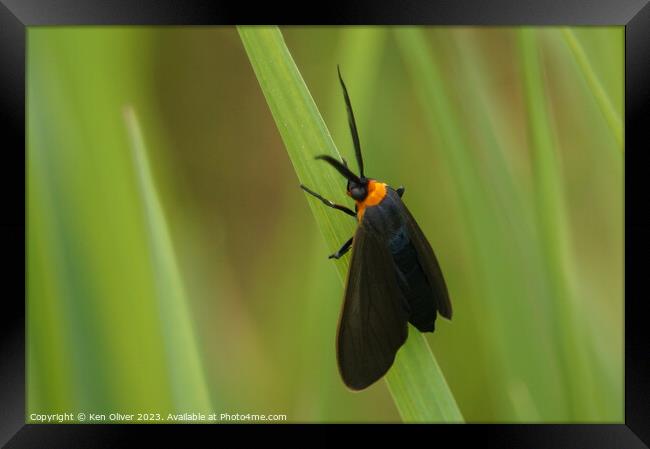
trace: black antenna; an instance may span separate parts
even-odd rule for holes
[[[321,155],[314,158],[318,160],[323,160],[327,162],[331,165],[345,177],[349,180],[357,183],[361,184],[360,178],[355,174],[345,165],[336,159],[328,155]]]
[[[364,179],[364,170],[362,157],[359,138],[355,120],[347,90],[344,82],[342,78],[339,66],[337,64],[337,69],[340,82],[343,91],[346,107],[349,125],[354,145],[356,157],[358,164],[360,172],[360,177]]]

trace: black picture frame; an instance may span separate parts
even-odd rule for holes
[[[25,189],[26,185],[25,156],[25,92],[26,27],[44,25],[207,25],[272,23],[283,24],[355,24],[502,25],[625,25],[625,417],[625,424],[436,425],[434,434],[430,426],[409,426],[410,438],[435,438],[436,442],[450,439],[459,445],[477,438],[486,446],[534,448],[641,448],[650,443],[650,340],[643,312],[645,297],[642,293],[650,222],[644,215],[643,171],[646,167],[641,158],[648,150],[647,128],[650,122],[650,0],[555,0],[544,2],[527,0],[493,1],[470,0],[444,1],[405,0],[390,2],[307,3],[291,5],[293,17],[283,15],[275,2],[253,6],[244,2],[145,0],[134,2],[123,0],[49,0],[0,0],[0,121],[4,170],[0,178],[3,211],[0,235],[4,265],[1,273],[5,293],[0,316],[0,392],[0,443],[12,448],[31,447],[118,447],[137,437],[168,439],[178,436],[186,439],[188,431],[207,434],[214,426],[158,425],[25,425],[25,244],[26,232]],[[375,426],[367,426],[379,437],[387,432]]]

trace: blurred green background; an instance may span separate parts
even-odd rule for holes
[[[32,27],[28,29],[27,273],[27,414],[60,412],[159,413],[208,412],[286,414],[290,422],[399,421],[399,416],[383,381],[360,393],[349,392],[338,377],[334,337],[343,290],[317,227],[236,31],[233,27]],[[354,160],[336,68],[340,63],[357,119],[368,175],[406,188],[405,200],[434,246],[446,277],[454,309],[453,322],[442,320],[428,340],[467,422],[623,422],[623,144],[622,140],[624,27],[538,28],[282,27],[285,40],[341,153]]]

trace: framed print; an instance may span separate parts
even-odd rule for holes
[[[272,433],[277,424],[371,424],[419,423],[412,431],[458,439],[479,438],[497,447],[648,447],[650,425],[648,354],[641,289],[647,230],[641,186],[648,101],[650,7],[643,0],[618,2],[566,2],[546,6],[530,2],[496,2],[489,9],[469,1],[446,6],[412,1],[358,9],[316,7],[294,19],[237,4],[193,2],[87,3],[32,1],[0,5],[3,132],[6,156],[4,229],[6,304],[3,316],[2,413],[0,440],[9,447],[30,447],[44,441],[55,446],[118,445],[137,436],[168,439],[178,431],[208,433],[217,425],[252,424]]]

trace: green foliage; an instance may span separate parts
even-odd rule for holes
[[[130,43],[136,31],[125,32],[116,39],[107,31],[86,35],[81,44],[72,28],[50,35],[45,30],[30,30],[28,93],[28,251],[28,321],[27,325],[28,409],[39,413],[78,411],[89,413],[135,412],[168,413],[211,410],[210,400],[187,308],[188,306],[165,218],[152,177],[141,131],[131,108],[123,118],[124,97],[141,105],[142,100],[128,77],[103,62],[109,60],[128,64],[135,51],[149,48],[148,35],[140,36],[137,46]],[[65,70],[51,70],[51,49],[67,48],[85,63],[64,82]],[[88,80],[105,83],[103,89],[93,89]],[[100,45],[107,49],[100,55],[92,50]]]
[[[314,155],[326,153],[338,155],[336,147],[278,29],[274,27],[238,27],[239,33],[300,181],[329,198],[340,196],[340,180],[333,179],[333,172],[314,162]],[[403,419],[408,422],[462,422],[462,416],[426,341],[411,327],[409,340],[400,351],[386,379],[398,409]],[[333,214],[331,210],[319,202],[309,200],[312,209],[332,253],[350,236],[350,218],[342,214]],[[337,263],[338,272],[343,280],[348,266],[349,256]]]
[[[283,413],[293,422],[456,421],[481,422],[623,422],[623,147],[624,28],[318,27],[248,28],[220,27],[34,27],[27,34],[27,412],[174,412],[212,408],[224,412]],[[341,204],[349,201],[339,174],[312,156],[341,153],[354,166],[352,146],[335,65],[341,65],[357,117],[368,175],[406,187],[405,201],[435,249],[446,278],[454,308],[454,321],[438,320],[435,335],[412,332],[385,381],[354,395],[342,385],[334,362],[336,325],[348,258],[334,262],[326,257],[354,232],[355,222],[306,196],[297,186],[300,181]],[[126,104],[138,115],[123,114]]]

